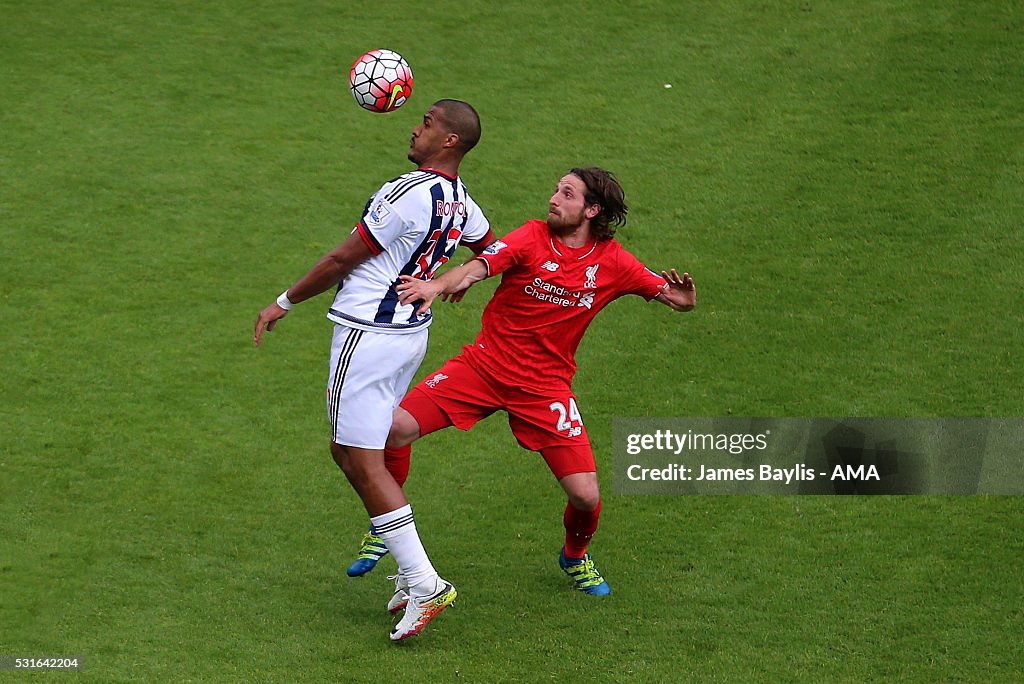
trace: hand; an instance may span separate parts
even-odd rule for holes
[[[279,320],[289,312],[275,303],[267,307],[258,315],[255,326],[254,339],[255,346],[260,346],[264,330],[268,332],[273,330]]]
[[[694,283],[690,275],[685,272],[680,276],[674,267],[670,272],[661,272],[667,283],[660,296],[664,298],[665,302],[674,309],[680,311],[688,311],[694,308],[696,303],[696,292]]]
[[[452,292],[443,292],[440,296],[443,302],[456,303],[461,301],[474,283],[472,282],[465,287],[459,290]]]
[[[434,299],[442,293],[444,287],[433,281],[425,281],[404,274],[400,278],[402,282],[395,287],[399,295],[399,303],[408,304],[420,301],[424,302],[416,309],[416,315],[422,315],[428,311]]]

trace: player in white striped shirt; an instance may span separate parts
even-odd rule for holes
[[[396,290],[401,274],[428,280],[449,259],[460,242],[479,254],[494,238],[484,214],[468,194],[457,172],[463,156],[480,140],[479,116],[469,104],[455,100],[440,100],[430,108],[412,134],[408,157],[419,168],[386,183],[371,197],[353,233],[258,315],[253,342],[260,345],[264,331],[271,331],[293,305],[338,286],[327,317],[335,323],[327,395],[328,413],[332,426],[331,454],[363,501],[373,529],[398,562],[400,582],[408,586],[409,601],[403,616],[390,634],[397,641],[417,633],[456,597],[454,586],[439,577],[428,558],[417,534],[412,512],[401,486],[407,472],[389,473],[384,450],[394,408],[398,405],[425,353],[430,312],[417,316],[415,304],[400,304]],[[408,458],[394,460],[408,467]]]

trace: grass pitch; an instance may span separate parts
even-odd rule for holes
[[[1019,3],[677,2],[652,0],[555,8],[541,3],[256,3],[0,2],[0,254],[2,445],[0,449],[0,655],[80,655],[89,681],[533,681],[568,678],[598,681],[1010,681],[1024,678],[1021,498],[614,497],[608,473],[611,417],[652,415],[1021,416],[1024,182],[1024,14]],[[618,172],[633,208],[621,241],[653,268],[684,267],[697,280],[699,307],[685,316],[636,300],[618,302],[598,318],[580,350],[576,387],[602,470],[606,512],[592,550],[615,593],[603,601],[572,592],[556,564],[563,499],[540,459],[519,449],[497,416],[469,433],[445,432],[418,443],[408,490],[434,564],[460,588],[461,602],[410,644],[389,644],[384,571],[353,581],[342,574],[366,520],[359,503],[329,458],[322,397],[329,340],[325,298],[299,306],[256,352],[250,338],[255,314],[349,231],[370,191],[406,169],[406,139],[427,105],[443,96],[468,99],[483,115],[484,136],[462,173],[500,235],[542,212],[555,180],[572,165],[597,164]],[[401,111],[380,117],[358,109],[346,89],[347,66],[375,46],[400,50],[416,73],[416,93]],[[475,334],[491,282],[456,307],[441,306],[423,372],[429,372]]]

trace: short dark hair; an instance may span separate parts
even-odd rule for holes
[[[611,239],[614,235],[617,227],[625,224],[628,206],[625,202],[623,189],[614,175],[609,171],[595,167],[573,168],[569,173],[581,179],[586,187],[585,201],[587,206],[598,204],[601,208],[600,212],[590,221],[591,229],[599,241]]]
[[[466,154],[478,143],[481,136],[481,125],[478,113],[471,105],[463,101],[452,99],[444,99],[434,102],[434,106],[441,110],[444,123],[450,131],[459,136],[459,149],[462,154]]]

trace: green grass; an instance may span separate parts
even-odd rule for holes
[[[1018,2],[621,2],[557,7],[541,2],[416,4],[125,2],[0,2],[0,350],[0,655],[84,655],[87,681],[755,681],[1008,681],[1024,679],[1023,505],[1019,497],[626,497],[610,495],[610,424],[615,416],[1021,416],[1024,222],[1024,7]],[[255,314],[347,233],[376,185],[406,170],[405,141],[427,104],[443,96],[470,99],[483,115],[484,137],[462,172],[499,234],[542,212],[556,178],[572,165],[599,164],[618,172],[633,208],[621,240],[652,268],[685,267],[697,281],[700,307],[684,317],[637,300],[616,302],[597,320],[580,350],[576,389],[597,452],[607,501],[593,550],[615,593],[602,602],[571,592],[556,564],[563,499],[539,457],[518,449],[499,416],[470,432],[435,435],[418,444],[408,491],[436,567],[457,583],[463,599],[423,635],[399,648],[388,643],[383,571],[357,581],[342,576],[366,515],[328,456],[323,401],[329,334],[324,300],[299,306],[257,351],[250,344]],[[397,49],[413,64],[417,88],[409,106],[384,117],[363,112],[350,98],[344,79],[351,60],[373,46]],[[460,305],[440,307],[423,372],[432,370],[475,334],[490,282]]]

